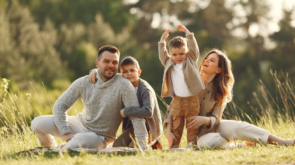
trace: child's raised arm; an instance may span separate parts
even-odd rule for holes
[[[183,32],[187,34],[188,34],[192,33],[183,25],[177,25],[177,29],[178,29]]]
[[[165,42],[165,41],[168,37],[169,36],[169,32],[173,31],[169,29],[170,30],[165,31],[161,37],[160,41],[161,43]]]
[[[170,57],[166,49],[166,44],[165,40],[168,38],[169,34],[169,32],[171,32],[170,28],[169,30],[165,31],[161,37],[160,42],[158,44],[159,57],[161,62],[163,66],[165,66],[167,61]]]
[[[197,62],[197,61],[199,57],[199,50],[196,39],[195,40],[194,34],[189,31],[184,25],[177,25],[177,29],[178,29],[183,32],[187,34],[186,35],[187,38],[189,51],[188,56],[189,57],[194,61]]]

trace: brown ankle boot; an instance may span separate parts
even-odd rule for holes
[[[157,142],[156,140],[155,144],[152,145],[152,149],[155,150],[162,150],[163,148],[162,144],[160,140],[161,139],[157,139]]]

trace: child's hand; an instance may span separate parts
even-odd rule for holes
[[[89,77],[89,81],[94,84],[96,82],[97,78],[96,77],[97,71],[95,68],[91,73]]]
[[[127,116],[124,116],[124,109],[121,109],[120,112],[121,116],[124,118]]]
[[[190,32],[184,25],[177,25],[177,29],[178,29],[183,32],[187,34],[191,33]]]
[[[170,30],[165,31],[162,36],[160,42],[164,42],[168,37],[169,36],[169,32],[173,31],[169,29]]]
[[[171,130],[172,128],[172,124],[171,123],[167,123],[166,133],[168,144],[169,149],[171,149],[173,145],[174,141],[178,142],[177,141],[177,140],[175,136],[172,132]]]
[[[175,140],[176,142],[177,140],[174,134],[170,131],[167,131],[166,129],[166,133],[168,144],[169,149],[171,149]]]

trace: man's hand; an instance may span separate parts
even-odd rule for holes
[[[171,149],[175,140],[176,142],[177,140],[175,136],[172,132],[171,130],[172,126],[172,124],[171,123],[167,123],[166,135],[167,137],[168,144],[168,148]]]
[[[160,42],[164,42],[168,37],[169,36],[169,32],[173,31],[169,29],[170,30],[165,31],[162,36]]]
[[[177,29],[178,29],[183,32],[187,34],[191,33],[190,32],[184,25],[177,25]]]
[[[67,142],[73,138],[74,136],[74,134],[68,133],[63,135],[62,134],[63,139]]]
[[[120,112],[121,116],[124,118],[127,116],[124,116],[124,109],[121,109]]]
[[[89,77],[89,81],[94,84],[96,82],[97,78],[96,79],[97,70],[95,69],[93,70],[92,71]]]
[[[211,119],[207,117],[203,116],[193,116],[195,117],[191,117],[191,123],[190,121],[187,125],[187,129],[190,130],[196,129],[203,125],[203,124],[207,125],[211,125],[210,124]]]

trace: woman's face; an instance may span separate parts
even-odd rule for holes
[[[212,53],[204,59],[201,66],[201,71],[206,74],[217,74],[221,72],[221,68],[218,66],[219,62],[219,57],[216,53]]]

